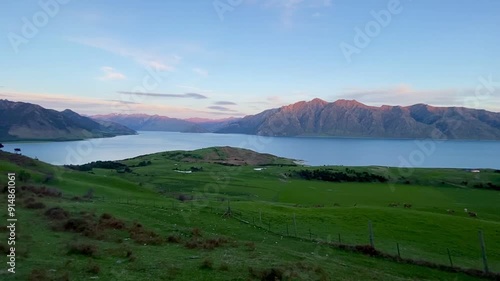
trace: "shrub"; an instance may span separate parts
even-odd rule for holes
[[[202,236],[202,232],[201,229],[197,228],[193,228],[192,231],[192,236],[195,237],[200,237]]]
[[[49,280],[48,275],[46,270],[42,269],[33,269],[30,274],[28,278],[29,281],[40,281]]]
[[[87,256],[92,257],[92,256],[96,256],[98,251],[97,246],[91,244],[83,243],[74,243],[70,245],[69,244],[69,249],[68,254],[70,255],[74,254]]]
[[[356,247],[355,245],[355,250],[366,255],[373,256],[377,256],[381,255],[381,253],[373,247],[369,245],[357,245]]]
[[[169,235],[167,238],[167,242],[172,243],[181,243],[182,240],[180,236],[178,235]]]
[[[251,266],[249,269],[250,276],[257,279],[265,281],[270,281],[283,280],[284,274],[284,269],[280,268],[272,268],[261,270],[255,269]]]
[[[113,216],[107,213],[105,213],[101,215],[101,219],[103,219],[107,220],[113,218]]]
[[[351,169],[347,170],[347,173],[335,171],[332,171],[328,169],[315,169],[313,170],[306,169],[295,172],[297,176],[301,178],[308,180],[316,180],[334,182],[381,182],[383,183],[388,181],[388,179],[384,177],[379,175],[366,172],[357,172]]]
[[[23,182],[27,182],[31,178],[31,174],[30,173],[25,171],[26,170],[22,170],[18,173],[18,177],[19,181]]]
[[[194,167],[194,166],[189,169],[193,172],[198,172],[203,171],[203,167]]]
[[[31,203],[34,203],[35,202],[35,198],[31,197],[28,198],[24,200],[24,204],[27,205]]]
[[[204,240],[197,237],[192,237],[192,239],[185,242],[184,246],[189,249],[199,249],[212,250],[216,248],[221,247],[229,242],[228,238],[222,237],[212,238]]]
[[[45,215],[49,218],[53,220],[63,220],[68,218],[69,216],[68,212],[63,209],[59,207],[55,207],[48,209],[45,213]]]
[[[139,162],[136,167],[143,167],[148,166],[152,164],[152,162],[148,160],[147,161],[145,160],[140,162]]]
[[[5,247],[4,243],[1,243],[0,246],[0,253],[4,254],[8,254],[10,253],[10,249],[6,246]]]
[[[54,188],[49,188],[45,186],[40,187],[30,186],[21,186],[21,191],[25,191],[30,192],[39,196],[39,197],[43,196],[52,197],[60,197],[62,196],[62,192]]]
[[[44,203],[40,202],[32,202],[34,203],[30,203],[26,205],[26,208],[31,209],[44,209],[46,207]]]
[[[133,252],[131,250],[127,250],[126,253],[126,258],[131,258],[133,256]]]
[[[117,230],[125,229],[125,223],[122,221],[118,219],[113,217],[112,215],[106,213],[102,215],[99,222],[99,226],[101,226],[106,228],[119,229]]]
[[[137,223],[135,223],[133,227],[129,229],[129,233],[130,233],[132,239],[137,243],[142,244],[159,245],[164,243],[164,238],[162,237],[158,234],[153,231],[147,230],[143,228],[141,224]]]
[[[80,218],[72,218],[68,220],[67,220],[63,227],[65,231],[75,232],[80,233],[87,231],[93,228],[92,223],[87,220]]]
[[[199,247],[200,243],[199,241],[195,239],[191,239],[191,240],[185,242],[184,246],[189,249],[195,249]]]
[[[117,170],[122,169],[127,169],[128,167],[127,165],[112,161],[99,161],[95,162],[92,162],[87,164],[81,165],[65,165],[65,167],[73,170],[84,171],[90,171],[94,168],[105,169],[113,169]]]
[[[177,198],[178,200],[183,202],[191,200],[193,200],[193,196],[183,194],[179,194]]]

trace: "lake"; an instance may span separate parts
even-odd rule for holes
[[[38,142],[4,143],[5,147],[3,150],[13,152],[15,148],[20,148],[23,154],[55,165],[70,164],[81,164],[99,160],[119,160],[156,152],[178,150],[190,150],[214,146],[230,146],[246,148],[260,152],[269,153],[280,156],[304,161],[308,165],[330,165],[363,166],[371,165],[405,167],[436,167],[459,168],[491,168],[500,169],[500,141],[455,141],[364,139],[308,137],[266,137],[249,135],[229,134],[158,132],[139,132],[138,135],[65,142]]]

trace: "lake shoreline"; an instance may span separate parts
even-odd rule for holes
[[[107,138],[98,138],[75,141],[53,141],[5,142],[3,151],[12,151],[16,148],[20,148],[22,153],[33,158],[37,158],[45,162],[59,165],[70,164],[81,164],[95,161],[120,160],[158,152],[177,150],[191,150],[216,146],[228,146],[244,148],[263,153],[267,153],[286,158],[298,160],[304,165],[313,166],[333,165],[342,166],[380,166],[403,167],[452,168],[475,169],[500,169],[500,141],[470,141],[449,140],[445,141],[369,139],[298,137],[268,137],[251,135],[203,133],[202,138],[199,133],[185,133],[146,131],[139,131],[137,135],[124,135]]]

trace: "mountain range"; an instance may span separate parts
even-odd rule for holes
[[[95,120],[115,122],[138,131],[158,131],[181,132],[203,133],[216,131],[224,127],[231,122],[237,120],[236,118],[229,118],[216,120],[201,118],[180,119],[157,115],[135,114],[109,114],[105,115],[95,115],[90,117]]]
[[[90,118],[82,116],[68,109],[60,112],[55,110],[47,109],[35,104],[20,102],[14,102],[6,100],[0,100],[0,141],[39,140],[76,140],[89,138],[110,137],[121,135],[127,135],[136,134],[136,132],[122,125],[113,122],[94,120]]]
[[[0,100],[0,141],[23,140],[68,140],[134,134],[138,131],[160,131],[232,134],[245,134],[269,136],[315,136],[381,138],[399,138],[420,139],[427,138],[477,140],[500,140],[500,113],[460,107],[436,107],[424,104],[418,104],[410,106],[368,106],[354,100],[340,100],[329,102],[319,99],[303,101],[286,106],[267,110],[255,115],[250,115],[243,118],[231,118],[215,120],[199,118],[179,119],[156,115],[136,114],[117,114],[97,115],[88,117],[82,116],[70,110],[58,111],[46,109],[34,104]]]
[[[325,136],[346,137],[403,138],[475,139],[494,140],[500,140],[500,113],[460,107],[435,107],[423,104],[418,104],[410,106],[385,106],[377,107],[365,105],[354,100],[339,100],[330,103],[320,99],[315,99],[308,102],[303,101],[279,108],[267,110],[255,115],[248,116],[230,123],[214,132],[224,133],[248,134],[270,136]]]

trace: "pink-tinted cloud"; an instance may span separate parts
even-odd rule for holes
[[[178,118],[203,117],[210,117],[217,114],[213,112],[207,112],[201,109],[191,108],[161,104],[156,104],[138,103],[121,100],[106,100],[94,98],[80,97],[49,94],[31,93],[9,92],[0,92],[0,98],[7,99],[13,101],[20,101],[32,103],[40,105],[46,108],[58,110],[71,109],[81,114],[90,115],[116,113],[128,114],[139,113],[165,115]],[[218,115],[226,115],[221,113]]]

